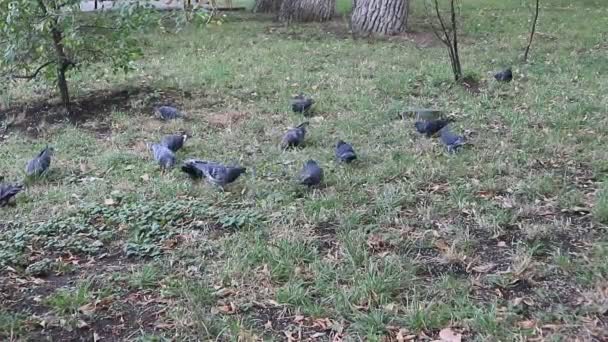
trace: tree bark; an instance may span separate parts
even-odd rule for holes
[[[66,111],[70,114],[70,101],[69,90],[66,77],[66,72],[74,63],[67,57],[63,43],[63,34],[59,27],[59,23],[57,17],[52,17],[51,24],[51,33],[57,68],[56,69],[57,85],[59,89],[62,103]],[[45,16],[49,14],[47,7],[42,0],[37,0],[39,7]],[[60,7],[55,1],[54,4],[54,10],[59,11]]]
[[[356,0],[351,17],[351,29],[354,34],[372,34],[393,35],[403,32],[407,26],[407,19],[409,12],[409,6],[410,0]]]
[[[279,20],[288,23],[293,21],[302,22],[313,22],[311,21],[320,22],[330,20],[334,14],[335,4],[336,0],[284,0],[281,6],[279,14]]]
[[[283,0],[256,0],[253,8],[253,12],[256,13],[278,13],[281,7]]]
[[[67,81],[66,78],[66,72],[73,63],[67,58],[62,41],[62,35],[60,31],[55,26],[51,30],[52,34],[53,44],[55,51],[57,62],[57,85],[59,89],[61,97],[62,103],[67,111],[70,112],[70,99]]]

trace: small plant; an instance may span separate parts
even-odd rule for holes
[[[158,283],[161,278],[161,274],[159,269],[153,265],[145,265],[142,267],[137,269],[133,269],[128,279],[129,288],[142,290],[157,287]]]
[[[449,22],[442,16],[438,0],[432,0],[432,9],[439,24],[439,29],[431,22],[434,34],[447,48],[455,81],[462,81],[463,76],[459,53],[458,38],[457,7],[455,3],[457,0],[449,0],[450,8],[450,20]],[[427,12],[429,11],[427,7]]]
[[[92,300],[91,284],[88,282],[82,282],[74,289],[59,289],[48,297],[45,301],[46,304],[59,314],[64,315],[72,315],[77,313],[79,308]]]
[[[596,204],[593,211],[593,214],[596,220],[604,224],[608,224],[608,187],[604,185],[604,187],[598,194]]]

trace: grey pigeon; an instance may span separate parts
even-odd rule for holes
[[[449,126],[445,126],[447,127],[442,128],[440,132],[440,138],[442,142],[446,147],[449,153],[455,153],[461,147],[466,143],[464,137],[456,135],[450,131]]]
[[[170,106],[161,106],[155,108],[155,113],[160,119],[165,120],[171,120],[176,119],[183,116],[183,115],[177,108]]]
[[[341,140],[339,140],[336,145],[335,150],[336,157],[339,161],[349,163],[356,159],[357,159],[356,153],[351,145]]]
[[[17,194],[23,190],[23,186],[19,184],[6,184],[2,183],[1,185],[0,183],[0,207],[4,206],[9,203],[12,197],[16,196]]]
[[[225,166],[215,162],[194,159],[190,159],[185,161],[182,167],[182,171],[187,173],[194,178],[200,178],[205,177],[209,183],[220,187],[223,189],[224,186],[233,182],[242,174],[246,172],[246,168],[235,166]]]
[[[169,149],[174,152],[176,152],[183,147],[184,142],[187,140],[187,135],[183,134],[185,135],[170,135],[166,136],[161,140],[161,144]]]
[[[174,166],[176,161],[174,153],[167,147],[161,144],[152,144],[151,149],[153,153],[154,160],[158,163],[163,170],[169,169]]]
[[[439,119],[437,120],[432,120],[416,121],[414,125],[416,130],[420,133],[424,134],[429,138],[437,133],[444,127],[452,121],[451,119]]]
[[[54,152],[53,148],[47,145],[36,157],[28,162],[25,169],[27,176],[39,176],[46,172],[50,166],[51,162],[51,158]]]
[[[292,111],[294,112],[303,114],[308,113],[312,106],[315,102],[312,98],[307,97],[302,94],[299,94],[292,99],[291,103]]]
[[[289,129],[284,135],[281,144],[281,148],[286,149],[292,147],[300,146],[304,141],[306,133],[306,128],[309,124],[309,122],[304,122],[294,128]]]
[[[300,184],[306,185],[310,187],[317,185],[323,180],[324,174],[322,169],[315,160],[308,160],[304,165],[300,173]]]
[[[494,77],[497,81],[504,82],[509,82],[511,81],[513,77],[511,68],[506,68],[508,69],[499,72],[494,75]]]

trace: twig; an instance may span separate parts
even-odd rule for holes
[[[539,14],[539,4],[540,0],[536,0],[536,5],[535,10],[534,17],[531,30],[529,39],[528,44],[526,47],[523,59],[524,63],[527,62],[528,57],[530,48],[532,43],[536,28],[536,25]]]
[[[33,74],[27,75],[12,75],[12,78],[21,79],[26,79],[30,80],[36,78],[39,73],[42,70],[48,66],[55,63],[54,61],[50,61],[43,64],[36,69]]]

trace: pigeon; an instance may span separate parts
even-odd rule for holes
[[[312,160],[308,160],[304,165],[300,173],[300,184],[306,185],[309,187],[311,187],[319,184],[323,179],[324,174],[323,171],[316,161]]]
[[[289,129],[284,135],[280,146],[284,149],[291,147],[299,146],[303,143],[306,133],[306,128],[309,124],[309,122],[304,122],[294,128]]]
[[[0,207],[4,206],[9,203],[12,197],[16,196],[17,194],[23,190],[23,186],[19,184],[6,184],[2,183],[1,185],[0,183]]]
[[[429,138],[437,133],[444,127],[453,120],[447,119],[439,119],[437,120],[432,120],[416,121],[414,125],[416,130],[420,133],[424,134]]]
[[[164,137],[161,141],[161,145],[165,146],[166,147],[173,152],[176,152],[183,147],[184,142],[187,140],[187,135],[183,134],[184,135],[169,135]]]
[[[446,146],[448,153],[453,153],[457,152],[458,148],[459,148],[465,144],[465,140],[464,137],[456,135],[450,131],[449,126],[445,126],[447,127],[442,128],[440,132],[440,138],[443,144]]]
[[[292,111],[296,113],[302,113],[300,114],[308,113],[311,107],[315,102],[312,98],[306,97],[302,94],[299,94],[293,98],[291,103]]]
[[[182,171],[187,173],[194,178],[200,178],[205,177],[209,183],[218,186],[223,189],[224,186],[233,182],[242,174],[246,172],[246,168],[235,166],[225,166],[215,162],[194,159],[190,159],[185,161],[182,167]]]
[[[54,152],[53,148],[47,145],[36,157],[28,162],[25,168],[26,174],[29,176],[39,176],[46,172],[50,166],[51,162],[51,158]]]
[[[155,114],[162,120],[171,120],[176,119],[183,116],[183,115],[177,108],[170,106],[161,106],[155,108]]]
[[[513,77],[511,68],[509,68],[507,69],[499,72],[494,75],[494,77],[497,81],[504,82],[509,82],[511,81]]]
[[[159,163],[160,167],[164,170],[172,168],[175,164],[175,156],[173,152],[169,148],[164,145],[160,144],[152,144],[150,147],[153,153],[154,160]]]
[[[349,163],[356,159],[357,159],[357,157],[353,148],[351,145],[341,140],[339,140],[336,145],[335,149],[335,153],[337,158],[340,162],[344,162]]]

